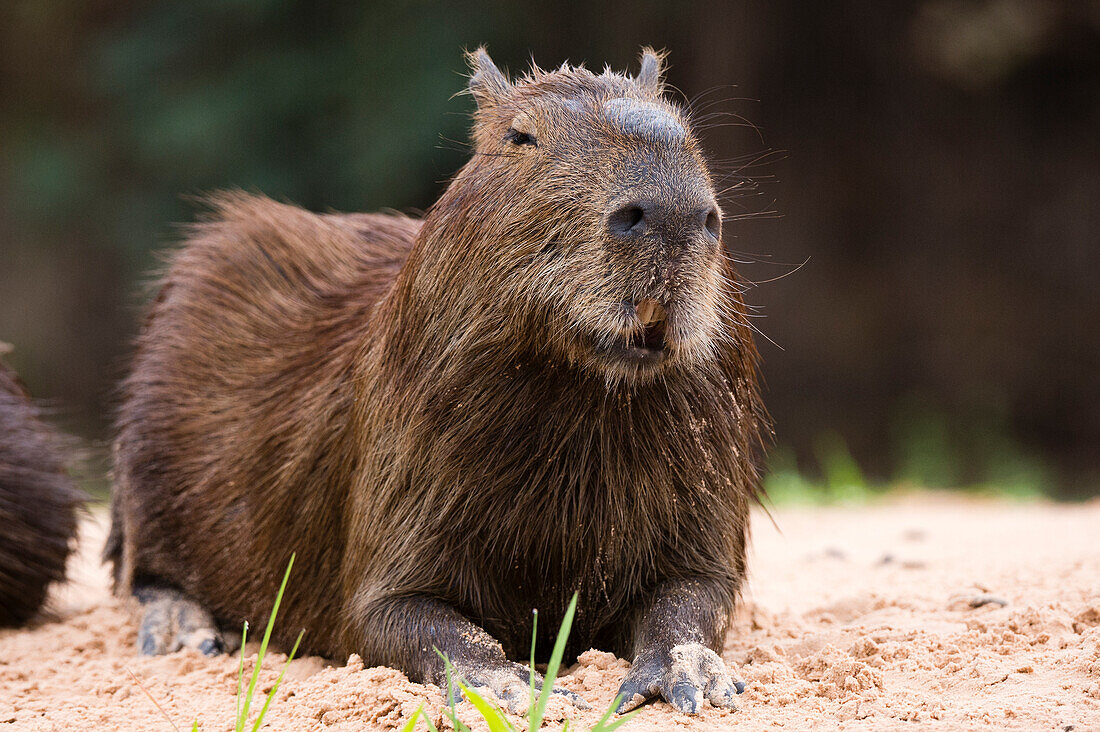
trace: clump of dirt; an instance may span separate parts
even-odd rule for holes
[[[630,730],[805,728],[884,729],[907,727],[1026,729],[1100,729],[1100,547],[1094,536],[1100,521],[1100,502],[1079,506],[982,502],[924,496],[876,506],[773,510],[781,535],[764,516],[757,516],[751,583],[722,653],[733,675],[748,684],[736,711],[704,707],[696,718],[680,715],[662,701],[644,706]],[[206,658],[188,650],[156,658],[137,657],[131,607],[109,595],[107,574],[97,561],[105,520],[99,516],[84,525],[81,547],[70,568],[71,582],[54,592],[54,615],[26,629],[0,631],[0,730],[185,729],[197,720],[201,730],[232,729],[239,657]],[[421,707],[439,729],[450,729],[439,688],[412,683],[398,670],[366,667],[355,654],[347,659],[304,658],[293,661],[267,718],[271,730],[399,729]],[[556,697],[545,715],[551,727],[593,724],[611,703],[629,662],[592,649],[581,655],[558,683],[588,699],[593,709],[582,712]],[[285,657],[269,653],[259,688],[271,689]],[[458,705],[459,717],[475,729],[485,729],[471,704]],[[255,661],[255,646],[246,649],[246,675]]]

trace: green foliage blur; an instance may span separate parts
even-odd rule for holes
[[[256,190],[313,208],[363,209],[412,202],[425,206],[462,159],[461,149],[427,142],[465,137],[467,103],[450,99],[463,86],[461,49],[479,41],[477,17],[455,11],[447,23],[416,24],[415,17],[426,9],[410,3],[387,8],[355,3],[294,3],[271,0],[237,1],[208,0],[188,3],[154,2],[118,14],[88,3],[12,3],[4,9],[5,69],[35,70],[7,79],[2,123],[5,134],[4,202],[10,219],[65,239],[74,233],[108,242],[139,267],[147,267],[150,245],[166,237],[166,222],[190,220],[194,207],[181,196],[229,186]],[[54,43],[65,44],[61,66]]]

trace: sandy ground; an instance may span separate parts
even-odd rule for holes
[[[648,704],[628,729],[957,729],[1100,730],[1100,500],[1084,506],[1002,503],[923,496],[863,507],[783,508],[773,511],[778,530],[762,512],[755,516],[751,582],[723,653],[734,674],[749,683],[737,712],[705,707],[696,718],[681,716],[664,703]],[[151,659],[134,655],[135,626],[128,610],[109,596],[106,574],[95,558],[103,538],[103,518],[85,524],[81,550],[70,573],[73,580],[55,593],[55,617],[26,630],[0,631],[0,730],[188,729],[195,719],[203,730],[232,729],[237,657],[208,659],[188,651]],[[364,667],[356,656],[333,663],[316,658],[295,660],[268,716],[269,730],[398,729],[422,702],[443,729],[438,690],[408,682],[397,670]],[[549,717],[592,724],[610,701],[629,664],[608,654],[589,650],[560,682],[585,696],[597,711],[581,714],[555,699]],[[265,666],[268,689],[283,657],[276,655]],[[477,717],[468,703],[460,706],[460,715],[471,722]]]

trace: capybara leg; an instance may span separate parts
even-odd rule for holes
[[[728,618],[728,594],[704,582],[677,581],[660,586],[640,618],[635,638],[635,657],[631,668],[619,689],[620,702],[617,712],[625,712],[658,695],[682,712],[695,714],[705,698],[714,706],[736,708],[735,697],[744,690],[744,684],[732,679],[725,664],[715,650],[721,646]]]
[[[456,682],[460,680],[468,687],[480,692],[490,691],[507,709],[522,714],[530,704],[530,687],[533,674],[536,693],[542,689],[543,678],[524,665],[508,660],[500,643],[481,628],[444,603],[430,598],[405,598],[376,605],[367,613],[361,637],[366,659],[403,669],[414,680],[436,684],[447,693],[447,670],[440,653],[446,656],[453,668],[451,695],[456,701],[462,698]],[[552,693],[563,697],[579,708],[589,708],[585,700],[573,692],[555,687]]]
[[[211,613],[176,590],[157,587],[142,587],[134,592],[142,607],[142,618],[139,629],[137,643],[139,652],[143,655],[159,655],[172,652],[185,648],[193,648],[208,656],[219,655],[223,650],[224,646]]]

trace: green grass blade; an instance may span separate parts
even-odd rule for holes
[[[192,729],[192,732],[198,732],[199,730],[197,719],[193,721]]]
[[[535,663],[535,656],[537,632],[538,609],[533,609],[533,625],[531,641],[529,675],[529,705],[533,706],[536,700],[534,675]]]
[[[595,726],[589,732],[599,732],[605,729],[608,721],[621,702],[622,698],[622,695],[617,695]]]
[[[514,732],[515,729],[507,719],[502,711],[475,691],[460,681],[459,685],[466,697],[476,708],[484,720],[488,725],[490,732]]]
[[[566,611],[561,624],[544,679],[542,690],[536,703],[529,713],[528,718],[529,722],[528,730],[537,730],[541,725],[546,705],[552,692],[554,682],[556,678],[574,617],[579,594],[575,593]]]
[[[293,647],[277,679],[272,688],[267,695],[263,706],[252,728],[252,732],[258,732],[265,716],[278,690],[291,662],[294,658],[304,634],[304,629],[299,634]]]
[[[417,710],[403,727],[402,726],[401,732],[414,732],[417,721],[423,713],[423,703],[421,703]]]
[[[619,718],[608,723],[591,728],[590,732],[613,732],[632,720],[642,711],[639,709],[635,709]]]
[[[622,700],[622,696],[618,695],[612,702],[604,713],[600,720],[591,728],[590,732],[612,732],[628,722],[640,713],[641,709],[636,709],[623,715],[614,721],[609,722],[610,718],[618,707]]]
[[[244,650],[247,639],[248,629],[248,623],[246,619],[243,625],[242,637],[241,642],[239,658],[239,662],[238,681],[236,695],[236,718],[238,721],[237,731],[241,731],[240,723],[241,695],[243,683],[243,674]]]
[[[606,710],[595,726],[591,728],[590,732],[603,732],[606,728],[608,721],[621,701],[621,695],[617,695]]]
[[[237,732],[244,732],[249,709],[257,686],[262,664],[269,642],[280,605],[294,562],[296,554],[292,553],[283,579],[275,599],[272,611],[268,621],[258,654],[256,663],[252,674],[242,709],[237,721]],[[241,651],[243,659],[244,648]]]
[[[401,732],[414,732],[417,721],[423,719],[428,732],[439,732],[434,724],[424,711],[424,705],[422,702],[414,714],[402,728]]]
[[[432,647],[443,661],[445,665],[446,686],[447,700],[449,704],[449,710],[445,712],[449,717],[456,732],[470,732],[469,727],[462,723],[457,716],[453,690],[455,681],[454,668],[447,656],[437,647]]]

